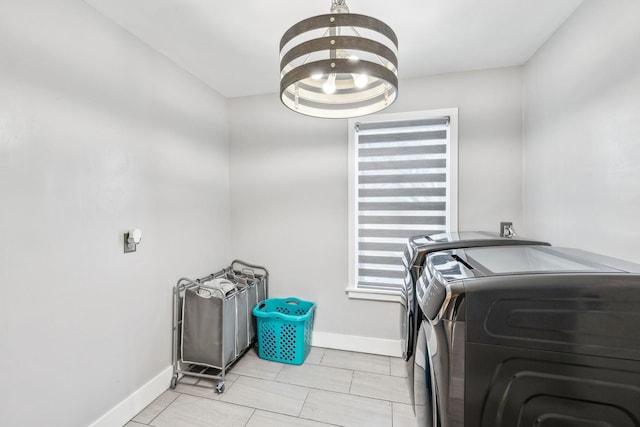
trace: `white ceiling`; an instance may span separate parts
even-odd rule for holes
[[[279,89],[279,42],[282,35],[290,26],[303,19],[329,12],[331,0],[84,0],[108,17],[228,98],[267,93],[276,93]],[[346,0],[351,12],[368,15],[382,20],[393,28],[399,38],[399,79],[453,72],[511,66],[524,64],[578,6],[582,0],[398,0],[394,2],[378,0]]]

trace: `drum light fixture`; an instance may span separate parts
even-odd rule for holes
[[[389,106],[396,100],[398,92],[398,42],[394,31],[383,22],[368,16],[350,13],[344,0],[333,0],[330,13],[309,18],[299,22],[286,31],[280,42],[280,95],[282,103],[292,110],[305,115],[326,118],[345,118],[361,116],[379,111]]]

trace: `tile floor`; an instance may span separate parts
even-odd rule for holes
[[[336,426],[355,427],[415,427],[415,420],[411,406],[403,360],[397,358],[313,347],[303,366],[297,366],[271,362],[259,358],[252,348],[226,375],[226,391],[222,394],[216,394],[211,381],[189,377],[182,378],[175,390],[167,390],[129,422],[124,427],[154,426],[159,427],[202,427],[206,426],[285,427],[291,426],[310,427]]]

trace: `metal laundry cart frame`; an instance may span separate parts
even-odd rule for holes
[[[171,390],[175,388],[179,380],[185,376],[189,376],[219,381],[216,385],[215,389],[217,393],[223,393],[225,389],[225,376],[228,369],[243,356],[250,347],[256,342],[255,329],[250,328],[253,324],[252,317],[252,307],[247,308],[246,331],[238,331],[237,318],[234,330],[230,332],[225,326],[224,305],[230,297],[223,296],[221,305],[223,312],[221,317],[222,321],[220,325],[221,335],[220,356],[221,366],[214,366],[182,361],[182,330],[184,318],[183,307],[183,300],[186,291],[199,287],[210,280],[222,278],[230,280],[236,285],[246,285],[249,280],[256,280],[256,304],[260,302],[258,292],[262,282],[264,290],[264,300],[268,299],[268,272],[265,267],[251,264],[240,260],[234,260],[231,265],[217,272],[195,280],[184,277],[179,279],[174,289],[173,296],[172,354],[173,374],[170,385]],[[236,346],[234,356],[227,361],[225,357],[229,350],[225,348],[225,333],[234,333]],[[246,332],[247,342],[242,347],[238,348],[238,337],[241,332]],[[240,295],[238,291],[231,295]],[[236,307],[236,319],[238,314]]]

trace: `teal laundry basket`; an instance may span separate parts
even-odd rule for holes
[[[311,341],[314,313],[316,304],[295,298],[273,298],[264,301],[254,307],[253,312],[257,322],[258,352],[260,358],[268,360],[297,365],[302,364],[309,353],[311,346]]]

